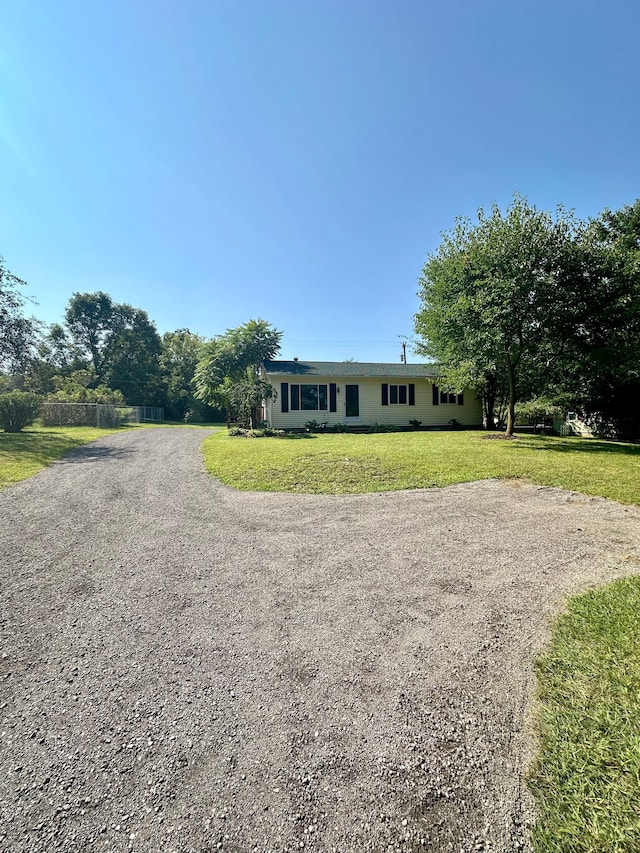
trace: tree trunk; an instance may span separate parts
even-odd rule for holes
[[[516,387],[515,374],[515,366],[509,361],[508,366],[509,392],[509,398],[507,416],[506,436],[510,437],[513,436],[515,419]]]
[[[497,394],[496,391],[496,379],[495,375],[487,374],[485,377],[485,383],[483,393],[483,398],[485,421],[485,429],[489,431],[495,429],[495,406]]]

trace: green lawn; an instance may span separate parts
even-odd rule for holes
[[[537,664],[539,688],[538,727],[541,743],[541,752],[530,779],[530,785],[538,801],[540,814],[533,833],[534,849],[539,853],[637,853],[640,849],[640,618],[640,577],[631,577],[574,598],[569,603],[567,612],[557,620],[549,649]]]
[[[118,431],[117,429],[100,429],[89,427],[49,427],[31,426],[18,433],[8,433],[0,432],[0,489],[27,478],[36,473],[72,449],[105,435]]]
[[[625,503],[640,504],[640,445],[612,441],[546,436],[520,436],[514,441],[487,440],[484,432],[463,431],[459,432],[411,432],[403,433],[298,435],[284,438],[241,438],[219,433],[206,439],[203,448],[207,470],[216,478],[233,487],[245,490],[321,493],[353,493],[433,487],[490,478],[515,478],[613,499]]]

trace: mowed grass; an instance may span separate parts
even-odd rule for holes
[[[640,577],[631,577],[572,599],[566,612],[557,620],[549,650],[537,663],[539,687],[538,728],[542,751],[528,781],[538,801],[539,817],[533,831],[533,845],[537,853],[638,853],[640,845]]]
[[[0,489],[4,488],[37,473],[70,450],[108,434],[118,431],[117,429],[100,429],[89,427],[49,427],[31,426],[18,433],[8,433],[0,432]]]
[[[280,438],[242,438],[220,433],[206,439],[203,446],[206,467],[210,474],[230,486],[243,490],[338,494],[435,487],[490,478],[519,479],[542,485],[559,487],[630,504],[640,504],[640,445],[612,441],[546,436],[519,436],[514,441],[487,440],[484,432],[473,431],[303,435]]]

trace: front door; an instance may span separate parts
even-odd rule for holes
[[[360,418],[359,403],[359,386],[351,384],[352,385],[347,384],[345,387],[345,399],[346,409],[345,414],[347,418]]]

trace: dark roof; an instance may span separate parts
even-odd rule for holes
[[[434,364],[375,363],[353,362],[329,362],[301,361],[297,360],[287,361],[268,360],[264,362],[265,371],[270,375],[284,374],[289,375],[300,375],[312,377],[338,377],[343,378],[354,377],[395,378],[421,378],[428,379],[437,377],[437,370]]]

